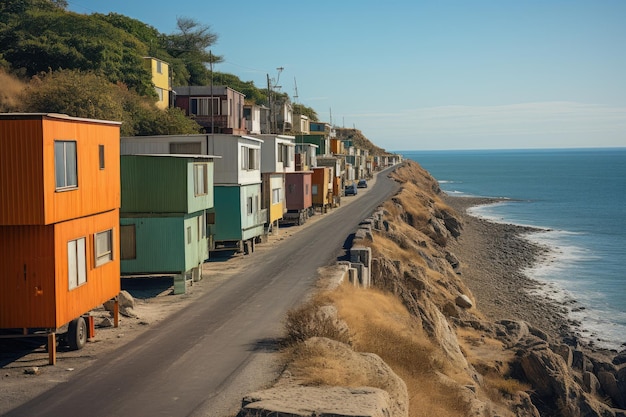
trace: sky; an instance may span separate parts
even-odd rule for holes
[[[389,151],[414,150],[556,148],[577,147],[626,147],[626,1],[620,0],[385,0],[317,0],[308,2],[243,0],[237,2],[196,0],[68,0],[68,10],[83,14],[114,12],[139,20],[168,35],[176,32],[177,17],[192,18],[219,37],[210,52],[224,58],[213,70],[233,74],[264,89],[268,78],[295,102],[315,109],[321,121],[330,122],[336,126],[360,129],[369,140]]]

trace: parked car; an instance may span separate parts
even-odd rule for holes
[[[357,187],[360,188],[366,188],[368,187],[367,180],[363,179],[360,179],[358,182]]]
[[[346,196],[351,195],[357,195],[358,190],[357,189],[357,185],[354,183],[351,184],[346,186],[345,187],[345,194]]]

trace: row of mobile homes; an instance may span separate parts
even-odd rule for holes
[[[207,214],[214,208],[213,165],[214,156],[161,154],[157,155],[122,155],[121,160],[121,178],[122,194],[120,218],[121,273],[125,275],[162,274],[174,274],[174,293],[185,293],[187,276],[197,280],[201,278],[201,265],[209,256],[209,236],[207,232]]]
[[[120,192],[120,123],[107,121],[75,118],[57,114],[0,114],[0,246],[0,328],[18,330],[26,337],[36,329],[44,331],[48,336],[48,348],[51,365],[56,361],[56,333],[67,324],[67,341],[70,348],[80,349],[92,333],[87,315],[90,310],[118,296],[120,289],[119,222]]]
[[[198,134],[196,135],[175,135],[140,137],[122,137],[121,149],[122,155],[159,154],[212,155],[221,156],[214,161],[214,209],[207,214],[208,230],[213,243],[212,249],[240,249],[246,251],[251,251],[264,234],[268,210],[261,207],[261,146],[263,141],[254,137],[224,134]]]

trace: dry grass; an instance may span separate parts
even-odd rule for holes
[[[0,89],[0,112],[13,112],[19,110],[20,96],[25,89],[27,84],[21,81],[17,78],[7,73],[0,69],[0,85],[2,85],[2,89]]]
[[[406,383],[410,400],[409,413],[411,417],[434,416],[456,416],[466,414],[467,406],[460,392],[443,384],[437,376],[438,373],[453,373],[436,346],[430,341],[416,321],[397,298],[379,291],[343,287],[330,294],[339,311],[340,317],[346,321],[352,330],[355,350],[374,353],[380,356]]]
[[[305,303],[301,306],[288,312],[285,324],[286,334],[285,341],[288,345],[292,345],[303,342],[312,337],[324,337],[344,343],[350,344],[350,335],[348,329],[339,326],[335,318],[321,312],[321,308],[328,304],[322,296],[318,296]]]

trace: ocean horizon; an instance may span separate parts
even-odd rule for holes
[[[626,348],[626,192],[626,148],[574,148],[566,149],[467,150],[435,151],[396,151],[401,155],[418,163],[437,179],[442,190],[449,195],[500,198],[500,203],[472,208],[469,213],[494,222],[501,222],[535,227],[542,230],[526,236],[529,240],[548,247],[551,253],[533,267],[524,271],[527,276],[545,284],[536,292],[538,297],[548,296],[568,309],[570,318],[582,338],[598,347],[619,350]]]

